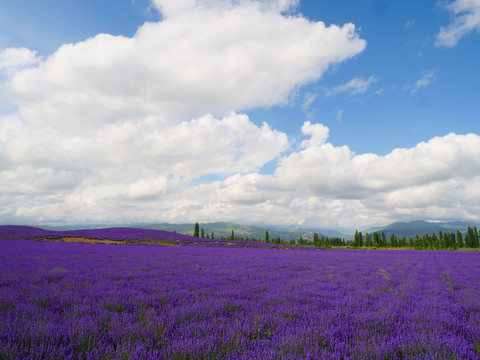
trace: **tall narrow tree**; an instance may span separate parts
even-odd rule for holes
[[[457,229],[457,244],[458,248],[463,248],[464,246],[464,244],[462,234],[459,229],[458,231]]]
[[[319,238],[318,233],[315,232],[313,236],[313,244],[316,248],[317,247],[321,245],[320,242]]]

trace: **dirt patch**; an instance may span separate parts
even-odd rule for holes
[[[120,244],[124,242],[120,241],[116,241],[105,239],[88,238],[82,237],[66,237],[59,239],[59,241],[70,242],[79,242],[83,243],[100,244]]]

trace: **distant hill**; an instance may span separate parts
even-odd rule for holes
[[[470,222],[463,222],[459,221],[451,222],[439,222],[417,221],[410,222],[395,222],[384,227],[377,227],[364,230],[363,233],[367,232],[371,233],[376,232],[381,233],[383,231],[388,238],[392,233],[399,237],[412,237],[416,235],[423,236],[421,235],[427,234],[438,233],[439,231],[446,232],[455,232],[459,230],[463,233],[465,233],[469,227],[477,226],[477,224]]]
[[[283,240],[298,239],[301,235],[304,239],[313,240],[313,232],[317,232],[319,236],[334,237],[343,237],[342,233],[331,230],[297,229],[269,228],[249,225],[245,225],[229,222],[212,222],[208,223],[199,223],[200,228],[203,228],[205,233],[211,235],[212,231],[216,238],[224,237],[229,238],[233,229],[235,236],[246,238],[250,238],[254,237],[257,239],[264,238],[267,230],[271,239],[279,237]],[[176,232],[182,234],[193,235],[194,229],[194,223],[173,224],[169,223],[147,224],[149,223],[140,224],[120,224],[119,227],[142,228],[142,229],[161,230],[172,232]],[[92,224],[86,225],[54,226],[40,225],[41,228],[49,230],[62,231],[85,229],[97,229],[101,228],[112,227],[112,225]]]
[[[257,226],[245,225],[229,222],[212,222],[210,223],[199,223],[200,228],[203,228],[205,233],[211,235],[212,231],[216,237],[230,237],[233,229],[235,236],[246,238],[247,237],[251,238],[254,237],[258,239],[260,238],[264,239],[266,231],[268,231],[270,239],[279,237],[284,240],[297,239],[301,236],[306,239],[313,239],[313,233],[305,230],[300,230],[292,231],[271,229]],[[143,228],[164,230],[169,231],[175,231],[178,233],[193,235],[194,229],[194,223],[180,224],[161,223],[159,224],[150,224],[134,225]]]

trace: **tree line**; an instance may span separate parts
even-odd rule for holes
[[[347,245],[344,238],[319,236],[317,232],[313,234],[313,241],[305,238],[301,236],[297,239],[286,240],[279,237],[270,237],[269,231],[265,231],[265,236],[262,238],[237,236],[232,228],[230,237],[221,236],[217,239],[226,240],[232,240],[249,241],[289,245],[297,245],[321,247],[341,247]],[[213,231],[211,234],[206,233],[203,228],[200,228],[199,223],[195,223],[193,236],[198,238],[215,239],[215,235]]]
[[[416,235],[408,238],[405,236],[399,237],[392,233],[388,239],[384,232],[365,233],[364,235],[356,229],[353,241],[347,241],[343,238],[321,236],[317,233],[313,233],[313,240],[307,239],[301,236],[297,239],[283,240],[279,236],[272,238],[267,230],[263,238],[248,237],[237,236],[232,228],[230,237],[220,236],[219,239],[226,240],[237,240],[262,242],[276,244],[297,245],[328,248],[333,247],[364,248],[400,248],[424,250],[454,250],[467,248],[476,249],[480,248],[478,229],[475,227],[468,227],[467,233],[463,234],[459,229],[455,232],[441,232],[421,235]],[[194,228],[194,232],[193,236],[198,238],[215,239],[215,232],[207,233],[202,229],[197,221]]]
[[[407,236],[399,237],[392,233],[387,241],[387,239],[384,232],[380,233],[375,232],[371,234],[367,233],[363,237],[362,232],[355,231],[354,240],[351,244],[352,247],[360,248],[364,247],[369,248],[410,248],[422,250],[454,250],[466,248],[478,249],[480,247],[478,231],[476,227],[468,227],[467,233],[463,234],[459,229],[455,232],[442,232],[441,229],[438,233],[426,234],[422,236],[416,235],[407,239]]]

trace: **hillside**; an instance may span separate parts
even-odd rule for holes
[[[188,235],[161,230],[126,227],[120,227],[96,229],[83,229],[59,231],[49,230],[34,227],[10,225],[4,225],[0,227],[0,240],[12,241],[17,240],[30,240],[56,242],[68,242],[102,244],[119,244],[142,245],[185,246],[210,247],[230,247],[253,248],[303,248],[300,246],[281,244],[263,243],[250,241],[209,239],[196,238]]]
[[[384,227],[377,227],[364,230],[363,233],[369,232],[367,233],[377,232],[379,233],[384,232],[387,238],[392,234],[394,234],[398,237],[412,237],[416,235],[420,235],[436,233],[440,231],[445,232],[455,232],[459,230],[463,233],[465,233],[469,227],[477,226],[477,223],[462,222],[458,221],[452,222],[439,222],[417,221],[413,221],[411,222],[395,222]]]
[[[305,239],[312,240],[314,231],[320,234],[318,236],[337,237],[342,237],[341,233],[330,230],[282,229],[275,229],[249,225],[243,225],[231,222],[212,222],[208,223],[199,223],[200,227],[203,228],[205,233],[211,235],[212,231],[216,238],[230,238],[232,230],[237,237],[263,239],[265,238],[265,232],[268,231],[271,239],[279,237],[283,240],[297,239],[301,236]],[[140,224],[122,224],[117,226],[124,227],[144,229],[159,230],[174,232],[181,234],[193,235],[194,227],[194,223],[186,223],[178,224],[164,223],[152,224],[146,223]],[[42,226],[45,230],[63,231],[83,229],[95,229],[111,227],[112,225],[91,224],[89,225],[53,226]]]
[[[200,228],[203,228],[205,233],[210,235],[213,232],[216,238],[224,237],[229,238],[233,230],[235,236],[246,238],[246,237],[259,239],[264,238],[267,230],[271,239],[279,237],[284,240],[297,239],[301,236],[307,239],[313,239],[313,233],[305,230],[295,230],[291,231],[287,230],[276,230],[257,226],[245,225],[229,222],[213,222],[209,223],[199,223]],[[184,234],[193,235],[194,227],[194,223],[178,224],[161,223],[157,224],[136,225],[132,227],[140,227],[150,229],[154,229],[170,231]]]

